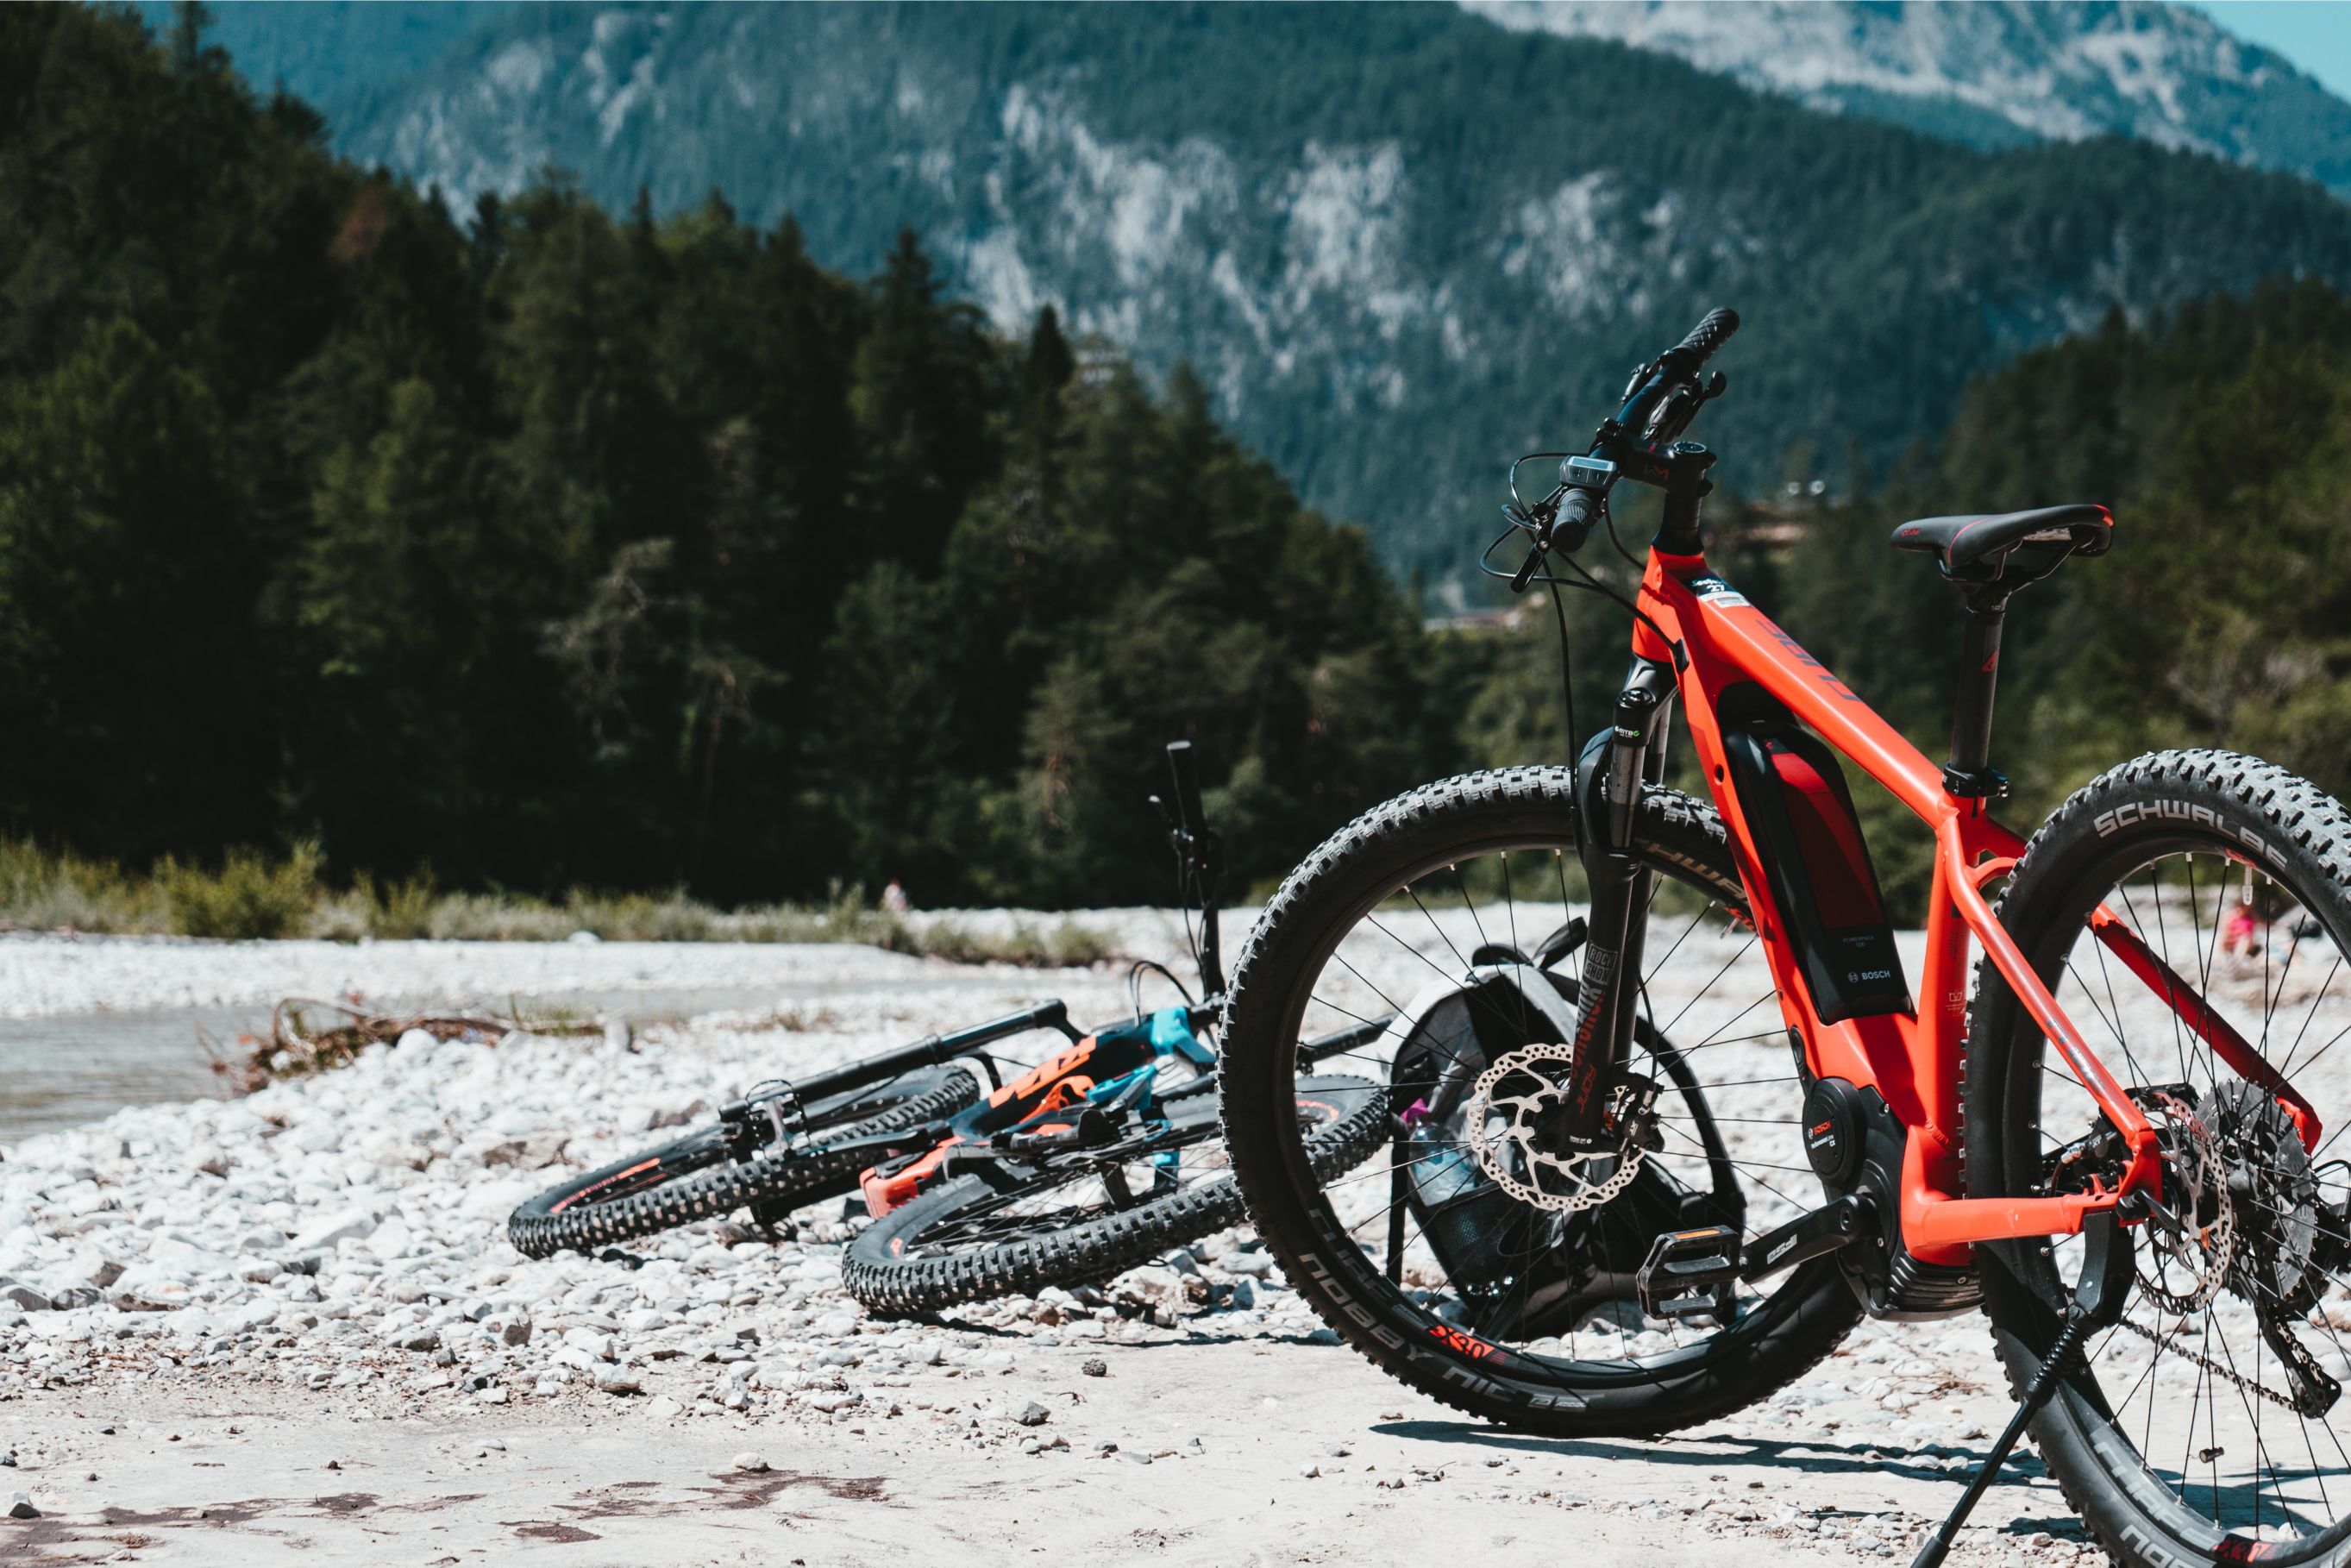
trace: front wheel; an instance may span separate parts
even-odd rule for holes
[[[736,1159],[729,1128],[714,1124],[636,1155],[575,1176],[524,1203],[508,1218],[509,1240],[526,1257],[543,1258],[567,1249],[588,1252],[689,1223],[746,1210],[770,1216],[849,1191],[875,1155],[858,1141],[887,1133],[926,1128],[968,1105],[978,1096],[979,1081],[967,1068],[952,1065],[909,1073],[876,1086],[844,1092],[809,1107],[786,1140],[768,1144],[747,1161]]]
[[[1392,1375],[1475,1416],[1550,1435],[1643,1437],[1695,1424],[1753,1403],[1824,1357],[1858,1319],[1857,1301],[1827,1258],[1722,1298],[1704,1319],[1649,1314],[1634,1280],[1656,1237],[1718,1224],[1751,1237],[1815,1204],[1798,1136],[1802,1092],[1771,982],[1750,925],[1720,820],[1703,803],[1662,789],[1643,796],[1633,851],[1658,877],[1628,1071],[1656,1090],[1653,1141],[1596,1206],[1560,1214],[1489,1176],[1505,1092],[1550,1090],[1500,1059],[1561,1039],[1578,993],[1572,916],[1582,897],[1572,771],[1543,767],[1463,776],[1418,789],[1367,812],[1324,844],[1285,882],[1250,936],[1231,988],[1221,1070],[1228,1145],[1252,1217],[1291,1282],[1332,1328]],[[1339,1177],[1315,1170],[1289,1115],[1303,1044],[1386,1018],[1406,1020],[1327,1064],[1385,1080],[1392,1100],[1385,1156]]]
[[[2191,1563],[2341,1564],[2351,1558],[2351,1414],[2338,1385],[2350,1382],[2351,1172],[2337,1145],[2351,1106],[2351,815],[2319,789],[2261,760],[2204,749],[2148,755],[2112,770],[2071,797],[2034,836],[2001,900],[2001,921],[2109,1071],[2130,1091],[2162,1139],[2167,1170],[2162,1210],[2130,1227],[2133,1279],[2121,1322],[2090,1341],[2085,1367],[2065,1381],[2031,1429],[2047,1464],[2105,1549],[2131,1568]],[[2120,1148],[2095,1103],[1988,962],[1981,967],[1966,1060],[1968,1190],[1978,1198],[2076,1191],[2120,1179]],[[2083,1241],[2065,1237],[1979,1249],[1996,1346],[2019,1388],[2039,1370],[2082,1270]],[[2148,954],[2184,985],[2170,1005],[2139,974]]]

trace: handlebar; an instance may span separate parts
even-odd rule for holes
[[[1740,325],[1737,314],[1727,308],[1712,310],[1677,344],[1635,372],[1613,423],[1620,429],[1656,440],[1669,440],[1677,434],[1705,400],[1719,392],[1719,385],[1700,389],[1695,379],[1708,359],[1728,342]]]
[[[1539,531],[1536,545],[1511,580],[1513,591],[1523,591],[1548,551],[1556,548],[1571,554],[1580,549],[1601,517],[1604,491],[1578,486],[1565,488],[1551,518]]]
[[[805,1105],[890,1081],[923,1068],[975,1054],[994,1042],[1038,1029],[1054,1029],[1074,1041],[1081,1035],[1069,1023],[1064,1002],[1053,998],[1002,1017],[947,1033],[934,1033],[893,1051],[795,1081],[778,1080],[720,1109],[722,1121],[742,1123],[753,1106],[781,1100],[794,1100]]]
[[[1550,530],[1552,539],[1560,547],[1571,552],[1580,548],[1600,517],[1603,492],[1588,488],[1571,488],[1564,497]]]
[[[1534,535],[1529,556],[1510,580],[1514,592],[1528,587],[1552,549],[1576,552],[1606,512],[1606,496],[1621,476],[1664,489],[1668,499],[1658,538],[1679,554],[1698,549],[1698,502],[1711,487],[1705,472],[1715,459],[1704,447],[1677,439],[1704,404],[1722,392],[1725,382],[1719,371],[1700,379],[1704,366],[1738,331],[1740,318],[1730,308],[1710,310],[1681,340],[1634,371],[1616,415],[1602,423],[1588,452],[1563,460],[1558,486],[1541,502],[1522,507],[1516,500],[1503,510],[1513,525]]]
[[[1659,357],[1658,372],[1669,380],[1682,380],[1694,373],[1737,332],[1740,322],[1736,311],[1722,307],[1710,311],[1679,343]]]

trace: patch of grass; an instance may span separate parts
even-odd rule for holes
[[[107,933],[156,933],[171,930],[169,911],[154,881],[133,879],[114,862],[49,852],[24,841],[0,841],[0,922],[13,928]]]
[[[508,893],[442,893],[427,873],[389,883],[360,873],[341,889],[325,883],[319,846],[304,842],[280,859],[240,848],[210,868],[165,858],[146,876],[128,873],[117,863],[46,851],[28,841],[0,840],[0,930],[59,930],[246,939],[300,936],[344,941],[430,938],[482,941],[562,941],[586,931],[603,940],[861,944],[958,962],[1059,967],[1092,966],[1118,956],[1109,937],[1076,920],[1016,921],[1008,931],[980,928],[955,920],[913,924],[872,906],[857,885],[834,885],[823,905],[772,904],[722,911],[676,890],[664,894],[573,892],[558,901]]]
[[[323,893],[319,878],[319,856],[317,845],[305,843],[282,861],[272,862],[255,850],[228,851],[216,873],[183,865],[168,857],[158,866],[154,879],[161,887],[173,929],[185,936],[233,939],[267,939],[295,935],[304,930]]]
[[[430,936],[434,911],[441,901],[429,872],[381,885],[364,871],[356,875],[349,891],[324,895],[314,908],[302,935],[335,940],[354,941],[363,937],[377,939],[411,939]]]
[[[1051,925],[1041,928],[1026,921],[1015,921],[1009,932],[982,931],[949,919],[933,924],[913,936],[909,950],[958,963],[1004,963],[1030,967],[1082,967],[1106,962],[1117,956],[1113,943],[1101,932],[1065,916]]]

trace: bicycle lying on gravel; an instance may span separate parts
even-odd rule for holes
[[[2017,591],[2111,544],[2113,517],[2092,504],[1906,522],[1892,544],[1929,556],[1963,603],[1958,711],[1947,765],[1933,765],[1706,563],[1699,516],[1714,455],[1678,437],[1725,382],[1701,371],[1738,324],[1721,310],[1633,377],[1622,405],[1541,499],[1505,508],[1525,562],[1490,574],[1550,589],[1566,651],[1562,588],[1604,592],[1633,612],[1631,672],[1611,717],[1569,767],[1524,768],[1447,779],[1374,808],[1332,837],[1288,878],[1248,940],[1228,1001],[1221,1072],[1229,1154],[1252,1216],[1289,1278],[1335,1331],[1388,1373],[1473,1416],[1552,1435],[1658,1435],[1751,1406],[1824,1358],[1864,1314],[1897,1321],[1984,1310],[2020,1406],[1955,1511],[1918,1552],[1936,1563],[2024,1427],[2105,1549],[2127,1564],[2351,1560],[2351,1458],[2335,1427],[2350,1322],[2351,1165],[2329,1155],[2351,1101],[2351,815],[2317,788],[2263,761],[2210,749],[2144,755],[2082,788],[2026,841],[1995,821],[1989,743],[2002,617]],[[1352,1174],[1325,1169],[1295,1126],[1301,1041],[1321,1030],[1388,1021],[1347,1059],[1384,1081],[1386,1158]],[[1937,854],[1922,944],[1896,938],[1838,758],[1842,754],[1932,829]],[[1663,520],[1629,599],[1573,561],[1627,480],[1664,491]],[[1572,965],[1519,963],[1476,946],[1566,921],[1580,904],[1590,924]],[[1706,800],[1665,788],[1668,717],[1680,702]]]
[[[1199,999],[1144,1014],[1139,989],[1147,962],[1130,971],[1134,1017],[1086,1033],[1071,1026],[1060,998],[799,1080],[770,1080],[720,1109],[716,1122],[647,1152],[578,1176],[525,1203],[508,1218],[509,1239],[528,1257],[604,1249],[693,1221],[745,1212],[765,1229],[806,1205],[859,1191],[892,1247],[874,1269],[849,1268],[850,1287],[875,1301],[935,1305],[1002,1292],[1005,1280],[1068,1282],[1122,1258],[1111,1272],[1229,1223],[1239,1205],[1228,1181],[1214,1192],[1193,1192],[1186,1164],[1217,1131],[1212,1050],[1202,1040],[1222,1004],[1217,886],[1222,851],[1204,824],[1192,747],[1178,741],[1167,748],[1177,788],[1169,833],[1183,896],[1198,916]],[[1080,1175],[1114,1192],[1115,1246],[1092,1231],[1059,1239],[1050,1261],[1016,1266],[995,1251],[973,1262],[953,1242],[986,1208],[994,1235],[1040,1194],[1064,1187]],[[1063,1036],[1065,1047],[1008,1082],[994,1046],[1047,1030]],[[1335,1094],[1351,1090],[1364,1105],[1375,1097],[1368,1082],[1328,1083],[1301,1114],[1326,1117],[1335,1136],[1349,1131]]]
[[[1242,1201],[1223,1157],[1213,1052],[1200,1036],[1214,1030],[1224,1002],[1217,884],[1222,867],[1221,845],[1205,825],[1194,756],[1186,742],[1168,747],[1176,789],[1166,825],[1183,903],[1199,916],[1194,956],[1201,991],[1197,999],[1134,1018],[1088,1037],[1092,1041],[1144,1038],[1160,1045],[1159,1055],[1111,1077],[1098,1062],[1048,1061],[1038,1073],[1060,1073],[1063,1089],[1015,1127],[981,1104],[956,1118],[935,1145],[868,1172],[864,1185],[874,1222],[853,1238],[842,1257],[843,1287],[871,1311],[893,1316],[1104,1279],[1239,1221]],[[1333,1175],[1365,1158],[1384,1136],[1385,1103],[1377,1085],[1362,1078],[1310,1074],[1297,1080],[1290,1110],[1306,1156]],[[1333,1055],[1369,1036],[1348,1030],[1308,1048]]]

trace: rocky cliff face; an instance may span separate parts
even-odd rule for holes
[[[1326,507],[1369,520],[1392,562],[1454,576],[1473,552],[1510,455],[1583,436],[1633,362],[1716,303],[1736,305],[1750,323],[1728,361],[1734,391],[1705,421],[1731,485],[1771,485],[1792,444],[1883,461],[1940,428],[1965,381],[2032,342],[2282,272],[2351,279],[2351,210],[2311,184],[2141,142],[2032,141],[2103,121],[2025,123],[1995,102],[1982,108],[2029,144],[1986,152],[1753,92],[1665,55],[1571,32],[1600,12],[1545,12],[1539,31],[1510,31],[1454,7],[656,6],[509,7],[488,15],[419,74],[345,96],[338,136],[349,151],[439,186],[459,208],[559,165],[616,205],[645,188],[658,210],[687,208],[715,192],[762,221],[795,214],[820,259],[862,270],[910,223],[995,320],[1018,328],[1044,302],[1162,370],[1188,358],[1238,429]],[[2043,68],[2130,54],[2085,20]],[[2115,89],[2114,103],[2175,104],[2191,126],[2187,89]],[[2168,9],[2095,8],[2194,33]],[[2089,97],[2058,86],[2041,96],[2086,114]],[[2240,49],[2242,72],[2274,68]]]
[[[2147,0],[2058,5],[1995,0],[1962,5],[1819,0],[1463,0],[1467,7],[1507,27],[1607,39],[1674,54],[1705,68],[1830,111],[1855,113],[1991,147],[2043,138],[2074,141],[2112,133],[2313,177],[2341,193],[2351,191],[2351,108],[2275,53],[2235,38],[2204,13]]]

